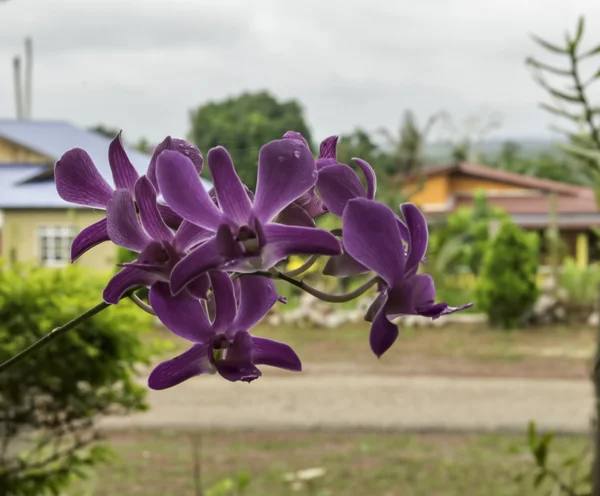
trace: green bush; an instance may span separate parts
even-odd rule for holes
[[[539,241],[538,236],[534,233],[527,233],[508,220],[503,222],[496,236],[491,242],[489,248],[485,254],[481,271],[476,287],[476,299],[478,307],[486,312],[492,325],[508,329],[518,326],[524,314],[532,308],[538,296],[537,280]]]
[[[86,468],[106,459],[108,451],[93,442],[99,437],[94,423],[99,416],[145,410],[145,389],[134,381],[135,364],[146,364],[155,350],[140,341],[140,333],[150,329],[152,319],[128,301],[123,301],[118,306],[107,309],[28,356],[25,360],[0,373],[0,494],[20,496],[58,494],[75,477],[85,476]],[[12,269],[0,268],[0,361],[7,360],[53,329],[64,324],[99,302],[102,289],[107,278],[74,265],[63,270],[54,270],[26,267]]]
[[[560,274],[559,285],[565,292],[569,303],[572,307],[576,307],[589,312],[593,311],[596,301],[598,293],[598,288],[600,284],[600,266],[579,267],[573,259],[566,259]]]

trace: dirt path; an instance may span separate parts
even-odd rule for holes
[[[152,427],[195,428],[270,429],[359,428],[378,429],[490,431],[494,430],[523,431],[532,418],[542,428],[565,432],[585,432],[589,429],[592,404],[592,386],[587,380],[548,380],[499,378],[435,377],[418,376],[406,377],[366,374],[348,370],[343,373],[309,368],[305,374],[268,374],[250,384],[229,383],[218,377],[201,377],[166,391],[151,391],[149,395],[150,412],[125,418],[108,418],[102,424],[107,428]]]

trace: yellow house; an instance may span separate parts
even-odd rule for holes
[[[60,267],[70,263],[70,245],[72,240],[82,229],[104,217],[104,211],[73,205],[62,200],[57,194],[53,178],[54,163],[67,151],[77,147],[86,150],[105,179],[112,184],[108,155],[109,139],[99,134],[81,129],[64,122],[42,121],[0,120],[0,256],[10,264],[25,262],[34,262],[43,266]],[[76,263],[101,270],[106,270],[114,267],[117,250],[112,243],[106,242],[94,248],[82,256]],[[140,174],[145,174],[150,156],[127,148],[128,157]]]
[[[484,191],[488,203],[506,211],[517,225],[527,229],[542,232],[551,225],[552,211],[556,214],[557,224],[567,255],[576,259],[579,265],[586,266],[590,258],[599,259],[596,229],[600,227],[600,218],[594,189],[512,173],[476,164],[459,163],[454,165],[427,168],[422,174],[402,179],[403,194],[420,207],[434,222],[461,207],[473,207],[475,194],[479,191]]]

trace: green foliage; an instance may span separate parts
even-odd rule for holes
[[[567,258],[564,263],[560,274],[559,285],[566,293],[569,303],[582,309],[588,311],[592,311],[596,303],[597,296],[600,283],[600,267],[596,265],[584,267],[580,267],[573,259]]]
[[[444,225],[432,229],[428,254],[429,264],[424,268],[441,276],[445,273],[455,273],[467,271],[473,275],[478,275],[487,248],[490,235],[490,223],[495,222],[500,222],[509,218],[508,214],[502,210],[489,205],[486,200],[483,191],[475,195],[473,209],[462,208],[449,215]]]
[[[74,478],[84,476],[87,468],[108,459],[109,452],[101,446],[89,447],[99,436],[94,427],[97,416],[145,410],[145,389],[134,381],[134,365],[148,363],[155,349],[142,344],[140,334],[151,327],[151,318],[126,300],[117,306],[107,309],[29,356],[26,360],[0,374],[0,493],[20,496],[58,494]],[[68,322],[98,302],[106,278],[76,266],[71,266],[63,270],[22,267],[0,270],[0,362],[7,360],[53,329]]]
[[[232,477],[227,477],[220,480],[210,488],[206,490],[205,495],[208,496],[243,496],[251,483],[251,475],[247,472],[241,472]]]
[[[509,220],[503,221],[495,238],[491,240],[489,247],[485,254],[480,274],[476,288],[476,299],[478,307],[486,312],[492,325],[502,327],[506,329],[517,327],[525,313],[531,309],[537,298],[538,292],[536,277],[538,268],[539,246],[538,236],[534,233],[525,232]]]
[[[243,182],[251,189],[255,189],[258,154],[260,147],[270,140],[281,138],[286,131],[293,130],[301,133],[310,144],[311,139],[308,127],[304,119],[302,106],[295,100],[281,102],[276,100],[274,96],[265,91],[253,93],[246,93],[218,102],[212,102],[201,106],[191,113],[191,130],[188,138],[205,153],[211,148],[220,145],[225,146],[232,156],[238,173]]]

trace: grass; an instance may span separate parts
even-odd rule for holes
[[[524,469],[532,475],[533,464],[529,453],[524,450],[525,437],[498,434],[476,435],[335,432],[331,433],[240,433],[226,432],[192,433],[165,430],[161,431],[136,431],[115,433],[108,439],[120,458],[115,465],[102,468],[86,482],[79,484],[67,494],[71,496],[96,495],[130,495],[141,494],[145,496],[194,495],[193,471],[193,438],[199,443],[201,479],[205,489],[226,477],[232,477],[241,472],[247,472],[252,480],[245,496],[287,496],[294,493],[283,479],[285,473],[315,467],[326,468],[326,475],[317,481],[318,495],[347,496],[363,494],[373,496],[459,496],[513,496],[549,494],[549,486],[544,486],[537,492],[533,490],[530,477],[518,483],[515,478]],[[558,460],[581,452],[588,441],[585,437],[564,437],[554,440],[550,464],[556,464]],[[296,494],[312,494],[305,490]]]
[[[379,360],[375,359],[370,350],[368,340],[369,327],[365,322],[345,325],[337,329],[323,329],[295,324],[284,324],[277,326],[260,324],[252,331],[257,335],[287,342],[296,350],[306,366],[307,371],[322,369],[344,371],[349,366],[360,368],[361,372],[390,374],[421,375],[527,377],[568,378],[587,378],[588,364],[594,352],[595,332],[592,328],[559,326],[518,330],[509,332],[490,329],[486,327],[471,325],[436,328],[402,328],[398,342]],[[168,352],[169,356],[187,349],[187,343],[163,329],[158,329],[155,335],[172,341],[176,349]]]

